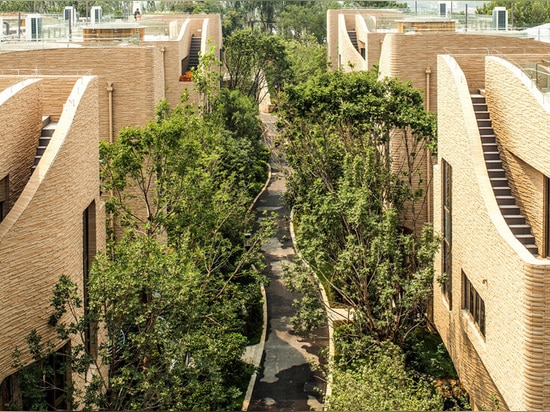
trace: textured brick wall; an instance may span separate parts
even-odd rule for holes
[[[332,70],[338,70],[339,59],[338,55],[343,52],[339,48],[338,40],[339,34],[338,16],[343,16],[343,20],[349,29],[357,31],[358,42],[366,45],[366,64],[361,63],[360,67],[356,66],[356,70],[369,69],[378,62],[380,55],[380,44],[375,44],[386,34],[383,32],[371,32],[367,34],[364,30],[363,24],[371,28],[374,24],[377,29],[387,29],[389,24],[395,26],[390,22],[404,17],[401,13],[389,10],[374,9],[350,10],[335,9],[327,11],[327,49],[328,59],[331,64]],[[341,60],[343,65],[347,65],[347,60],[344,56]]]
[[[495,373],[494,366],[504,375],[516,394],[521,393],[520,381],[509,378],[521,372],[521,359],[510,357],[510,353],[521,353],[521,337],[517,332],[522,331],[521,300],[522,280],[513,273],[521,273],[521,262],[511,256],[512,252],[506,244],[498,243],[499,236],[492,224],[481,192],[490,188],[487,175],[483,181],[483,170],[475,167],[482,157],[481,145],[466,83],[453,59],[444,60],[440,58],[438,69],[439,74],[438,127],[439,144],[438,151],[438,166],[434,168],[434,230],[442,233],[441,196],[441,159],[445,159],[452,167],[452,286],[452,311],[443,295],[439,284],[434,282],[434,321],[451,355],[462,382],[478,407],[482,404],[489,405],[491,393],[498,393],[504,390],[491,383],[490,373]],[[465,272],[472,284],[486,303],[486,339],[482,336],[468,315],[461,310],[461,269]],[[494,315],[499,313],[506,318],[510,329],[502,328]],[[441,276],[441,255],[435,261],[436,277]],[[517,331],[515,335],[501,345],[500,338],[513,330]],[[509,266],[511,270],[507,274],[496,269],[500,266]],[[512,293],[511,299],[504,302],[499,297],[507,293]],[[501,356],[500,366],[493,363]],[[501,288],[499,282],[507,278]],[[491,355],[490,361],[486,360],[487,354]]]
[[[33,328],[47,340],[54,338],[54,331],[47,323],[50,312],[49,305],[54,285],[61,274],[70,275],[82,291],[82,250],[83,246],[82,213],[94,199],[97,206],[96,230],[98,235],[97,244],[99,250],[104,249],[104,210],[99,198],[98,151],[99,132],[98,121],[97,78],[88,77],[77,81],[70,97],[65,95],[66,102],[65,109],[52,140],[37,169],[31,177],[13,208],[0,225],[0,312],[2,316],[0,327],[0,381],[13,372],[11,354],[16,347],[23,351],[22,360],[29,361],[25,338]],[[40,116],[40,109],[36,106],[34,117]],[[6,112],[3,104],[0,113]]]
[[[503,150],[503,158],[514,193],[519,204],[531,225],[540,251],[543,245],[544,227],[543,205],[544,176],[550,177],[550,148],[547,143],[550,139],[550,99],[545,104],[541,92],[532,86],[531,81],[515,66],[499,58],[489,58],[487,62],[487,83],[486,88],[488,105],[490,110],[494,129]]]
[[[181,61],[188,56],[190,45],[192,35],[197,36],[202,36],[205,42],[202,52],[209,52],[209,46],[206,46],[206,41],[210,40],[215,49],[216,58],[220,59],[220,52],[222,45],[221,21],[219,15],[207,15],[207,24],[203,24],[205,20],[205,16],[191,16],[182,23],[177,40],[171,41],[159,41],[149,42],[158,48],[165,47],[164,57],[165,73],[164,78],[165,90],[163,90],[167,101],[173,106],[180,103],[182,93],[186,90],[189,92],[191,101],[197,101],[197,97],[193,88],[193,83],[187,82],[180,82],[179,79],[181,72]]]
[[[41,82],[41,89],[42,93],[41,98],[41,112],[43,115],[50,116],[51,121],[55,122],[59,121],[67,96],[70,94],[75,83],[75,77],[59,77],[53,76],[48,78],[49,81]]]
[[[514,238],[502,217],[492,191],[484,163],[479,134],[470,100],[468,84],[454,58],[441,56],[438,63],[439,81],[438,116],[439,140],[438,157],[450,163],[453,169],[452,197],[452,254],[453,308],[449,310],[439,286],[435,283],[434,300],[434,321],[451,354],[463,382],[478,407],[491,405],[490,394],[500,393],[506,406],[513,410],[547,410],[549,400],[545,372],[546,353],[545,336],[548,329],[544,314],[549,302],[545,284],[550,269],[548,261],[536,259]],[[482,337],[467,313],[461,310],[461,271],[465,272],[474,287],[485,302],[486,314],[486,337]],[[441,171],[437,166],[434,170],[434,227],[441,232]],[[435,261],[436,272],[441,273],[441,255]],[[500,87],[508,83],[500,81]]]
[[[447,54],[458,55],[467,79],[470,83],[469,88],[473,91],[483,86],[484,67],[480,62],[486,54],[510,53],[518,54],[550,51],[550,44],[523,39],[479,34],[474,35],[454,33],[420,33],[416,34],[386,34],[382,48],[380,70],[382,76],[398,77],[402,79],[411,81],[414,87],[421,89],[426,93],[426,68],[430,68],[432,72],[430,82],[430,110],[437,111],[437,68],[436,59],[438,54]]]
[[[67,73],[67,62],[71,62],[69,74],[78,73],[89,73],[98,76],[98,88],[100,132],[101,139],[108,140],[109,128],[109,111],[107,84],[113,83],[113,109],[115,138],[119,129],[128,125],[142,125],[152,118],[154,113],[154,106],[160,93],[153,82],[158,81],[159,74],[155,72],[159,67],[160,51],[150,47],[129,47],[79,48],[53,49],[6,53],[0,55],[0,68],[18,68],[25,69],[34,68],[52,73],[61,74]],[[53,96],[53,103],[57,98]]]
[[[366,65],[366,69],[371,69],[374,65],[379,65],[380,61],[381,50],[382,44],[385,34],[383,33],[369,33],[366,44],[366,58],[367,60]]]
[[[4,214],[10,209],[23,190],[31,174],[31,168],[33,164],[41,128],[40,96],[41,86],[38,79],[30,79],[0,92],[0,123],[2,127],[0,131],[0,179],[4,179],[7,175],[9,182],[9,196]],[[14,80],[10,77],[9,81]]]
[[[428,199],[426,195],[427,188],[430,183],[431,173],[427,170],[428,156],[425,145],[407,136],[401,131],[392,134],[390,140],[390,151],[392,154],[392,170],[410,187],[412,192],[422,188],[423,194],[422,199],[416,200],[415,202],[407,201],[404,206],[400,219],[403,226],[413,231],[420,236],[424,223],[428,221],[428,212],[429,208],[427,204]],[[409,166],[413,171],[409,174]]]

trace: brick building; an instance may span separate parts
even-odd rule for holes
[[[144,29],[143,38],[135,43],[112,39],[73,39],[69,42],[34,42],[2,43],[0,50],[0,149],[0,410],[6,407],[7,402],[21,402],[18,370],[13,364],[12,354],[16,348],[21,352],[19,360],[24,366],[32,361],[26,340],[33,329],[47,341],[51,341],[60,355],[72,345],[83,342],[55,341],[55,328],[47,324],[52,311],[50,304],[54,286],[62,275],[68,275],[78,286],[83,299],[89,263],[97,251],[105,248],[105,212],[99,189],[99,140],[112,141],[122,127],[144,125],[154,117],[154,107],[162,97],[173,105],[178,104],[185,89],[196,100],[187,71],[196,64],[199,52],[207,52],[212,44],[218,59],[221,48],[221,24],[219,15],[150,17],[154,25],[164,24],[167,35],[148,36],[144,18],[139,25]],[[47,395],[50,406],[69,408],[60,391],[51,390]],[[60,374],[60,383],[71,381],[80,386],[83,377]],[[55,367],[55,357],[50,360]]]
[[[365,11],[333,10],[328,13],[328,52],[334,68],[348,70],[366,70],[377,64],[381,75],[398,77],[424,92],[426,108],[438,113],[438,157],[426,156],[425,172],[428,201],[423,217],[443,238],[441,249],[435,260],[436,279],[434,283],[433,320],[448,350],[475,409],[495,408],[495,399],[500,407],[512,410],[546,410],[550,408],[550,363],[549,321],[545,313],[550,307],[550,298],[546,284],[550,274],[550,236],[549,197],[550,155],[546,143],[550,137],[550,103],[548,73],[550,45],[526,38],[513,37],[508,33],[455,33],[434,25],[428,31],[424,21],[419,29],[401,33],[380,28],[381,19],[389,26],[390,17]],[[402,148],[393,146],[394,158],[399,159]]]

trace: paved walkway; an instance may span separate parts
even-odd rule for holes
[[[271,281],[266,290],[268,313],[267,337],[265,343],[260,372],[257,377],[248,408],[249,411],[281,410],[297,411],[322,410],[322,393],[325,386],[319,376],[311,369],[310,362],[319,362],[319,350],[328,346],[328,333],[326,329],[320,330],[315,338],[307,339],[294,334],[290,319],[295,313],[292,303],[294,299],[299,299],[299,295],[291,293],[286,289],[282,277],[282,269],[284,264],[292,259],[295,253],[289,230],[289,212],[281,197],[285,191],[285,162],[274,149],[271,162],[272,175],[266,191],[261,195],[256,204],[256,210],[259,214],[266,210],[276,213],[278,222],[278,232],[263,246],[266,262],[266,274]],[[275,136],[274,117],[263,113],[261,117],[268,130],[268,139],[273,150],[272,140]]]

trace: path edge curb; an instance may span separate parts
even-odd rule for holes
[[[244,400],[243,399],[242,411],[247,411],[249,406],[258,373],[258,369],[260,365],[263,354],[267,332],[268,315],[267,306],[267,301],[265,287],[262,283],[261,286],[261,291],[263,303],[263,322],[262,331],[259,344],[255,345],[254,351],[253,364],[255,371],[251,376]],[[272,177],[272,172],[271,165],[267,163],[268,172],[266,181],[263,187],[253,201],[248,211],[250,211],[254,208],[260,197],[267,189]]]
[[[323,306],[324,306],[327,318],[327,322],[329,343],[329,368],[335,353],[334,340],[334,332],[333,321],[330,315],[329,311],[331,308],[326,291],[317,274],[311,267],[307,261],[303,256],[297,245],[294,228],[294,208],[292,208],[290,214],[289,231],[290,229],[291,238],[296,255],[312,272],[321,293]],[[326,410],[325,404],[326,400],[332,393],[332,373],[329,373],[326,384],[327,384],[323,401],[323,409]]]

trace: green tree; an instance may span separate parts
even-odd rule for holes
[[[272,221],[266,218],[245,245],[245,233],[251,231],[255,218],[249,208],[260,181],[266,181],[265,148],[260,144],[261,130],[251,103],[236,91],[225,91],[213,97],[213,110],[207,113],[192,105],[183,104],[171,109],[164,101],[157,106],[156,119],[145,126],[122,129],[115,144],[102,143],[100,148],[102,188],[107,197],[107,211],[117,226],[106,253],[99,253],[89,275],[86,308],[75,284],[63,275],[54,294],[50,324],[57,329],[58,341],[40,343],[40,337],[30,339],[38,371],[29,370],[27,376],[45,376],[48,359],[59,342],[74,338],[70,354],[65,362],[70,371],[91,378],[84,388],[66,387],[71,408],[112,410],[145,409],[200,410],[237,409],[251,371],[240,359],[257,320],[261,304],[260,283],[265,282],[260,247],[262,241],[272,230]],[[47,392],[47,388],[30,391],[32,403],[38,408]],[[91,336],[103,336],[97,355],[85,343]],[[88,334],[89,328],[100,328]]]
[[[512,9],[513,11],[514,27],[530,27],[550,22],[550,0],[544,0],[519,1],[509,0],[492,0],[476,8],[476,12],[479,14],[491,15],[494,8],[497,7],[506,7],[509,13],[509,19],[512,19]]]
[[[289,64],[286,54],[284,43],[280,37],[250,30],[238,30],[224,40],[225,54],[225,63],[229,77],[228,86],[231,90],[236,88],[259,104],[264,98],[268,89],[272,97],[277,95],[289,73]]]
[[[329,410],[360,410],[364,411],[375,410],[389,411],[398,410],[413,410],[418,411],[443,410],[443,400],[441,394],[437,392],[434,385],[423,377],[406,368],[404,355],[399,347],[388,342],[384,342],[381,346],[374,345],[367,349],[362,351],[362,357],[351,365],[341,362],[337,363],[333,371],[333,394],[328,400]]]
[[[422,324],[431,292],[433,273],[432,263],[437,244],[429,226],[422,230],[415,226],[421,223],[415,219],[403,222],[404,211],[413,215],[424,198],[421,188],[409,177],[421,172],[417,156],[426,156],[426,147],[434,144],[435,124],[433,116],[423,110],[420,92],[394,79],[377,80],[376,72],[333,73],[319,76],[302,85],[286,88],[281,104],[281,112],[287,144],[288,161],[293,171],[288,182],[288,198],[295,210],[298,244],[306,259],[324,279],[334,300],[354,309],[355,334],[368,336],[378,342],[388,340],[401,345],[415,328]],[[394,143],[406,141],[413,145],[399,166],[389,150],[390,140]],[[407,222],[409,230],[403,227]]]
[[[302,2],[292,3],[287,4],[283,11],[281,11],[277,19],[277,31],[282,37],[299,40],[304,37],[313,36],[321,45],[326,38],[326,13],[330,3],[326,1],[306,1]]]
[[[317,76],[327,71],[328,65],[326,44],[319,44],[312,35],[304,35],[297,39],[290,39],[285,41],[285,45],[286,51],[290,65],[289,75],[284,84],[296,84],[305,83],[309,78]]]

